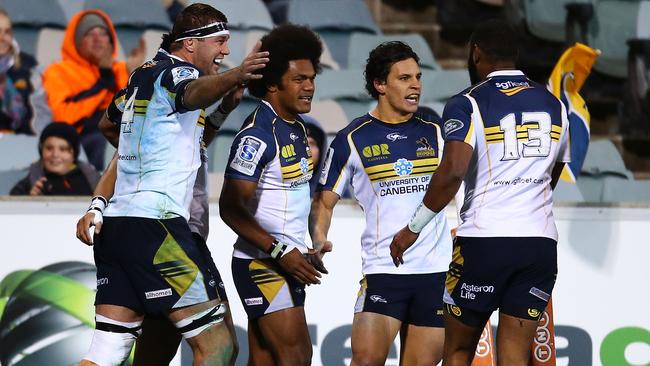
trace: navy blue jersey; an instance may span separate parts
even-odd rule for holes
[[[458,236],[541,236],[558,240],[552,212],[551,172],[556,162],[569,162],[568,135],[568,120],[563,104],[543,86],[530,80],[518,70],[492,72],[486,80],[451,98],[445,107],[443,115],[443,132],[445,141],[462,141],[472,146],[474,152],[465,179],[465,200],[460,212],[462,222],[458,230]]]

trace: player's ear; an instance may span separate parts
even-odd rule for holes
[[[267,92],[272,93],[274,93],[278,91],[278,86],[274,84],[271,84],[266,86]]]
[[[473,47],[472,58],[475,65],[479,63],[483,58],[483,52],[478,45],[475,44],[471,47]]]
[[[183,47],[190,52],[194,52],[195,48],[195,40],[191,38],[181,41],[183,42]]]
[[[379,94],[385,94],[386,82],[378,79],[374,79],[376,80],[373,80],[373,85]]]

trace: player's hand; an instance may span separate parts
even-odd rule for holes
[[[223,98],[221,102],[221,110],[224,112],[229,113],[233,111],[239,104],[243,96],[244,92],[246,88],[245,85],[240,84],[228,92]]]
[[[313,245],[314,248],[309,250],[306,256],[307,261],[314,266],[315,269],[322,273],[329,273],[325,267],[322,259],[326,253],[331,252],[333,248],[332,242],[328,241],[323,241],[321,242],[314,242]]]
[[[43,195],[44,186],[47,181],[46,177],[42,177],[36,181],[30,190],[29,194],[32,196],[36,196]]]
[[[251,52],[246,56],[238,68],[239,70],[239,84],[244,84],[253,79],[261,79],[263,75],[254,72],[263,68],[264,68],[269,61],[269,51],[260,52],[261,45],[261,41],[258,41]]]
[[[76,237],[85,244],[90,246],[94,244],[93,235],[100,233],[103,222],[103,216],[100,212],[95,210],[91,210],[84,215],[77,223]]]
[[[144,38],[140,38],[138,46],[132,49],[126,61],[126,67],[129,74],[144,63],[146,54],[146,43]]]
[[[395,235],[390,245],[390,254],[396,267],[399,267],[399,265],[404,263],[403,256],[404,252],[418,239],[419,234],[412,232],[408,227],[404,227]]]
[[[310,285],[311,284],[320,284],[319,278],[322,275],[315,269],[313,265],[308,262],[300,251],[296,248],[292,248],[289,252],[281,257],[278,261],[280,266],[302,284]]]

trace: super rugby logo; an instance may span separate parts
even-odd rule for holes
[[[199,71],[191,67],[185,66],[180,66],[182,67],[177,67],[171,70],[174,85],[178,84],[180,81],[188,79],[197,79],[199,76]]]

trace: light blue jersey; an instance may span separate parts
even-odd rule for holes
[[[204,128],[204,110],[188,110],[183,106],[182,99],[188,83],[200,76],[199,70],[181,59],[161,51],[155,57],[136,70],[131,76],[125,93],[117,95],[115,101],[109,110],[115,106],[122,111],[118,153],[117,179],[114,194],[104,214],[106,216],[125,216],[164,219],[179,216],[189,219],[188,208],[193,195],[193,188],[198,169],[201,164],[200,144]]]

